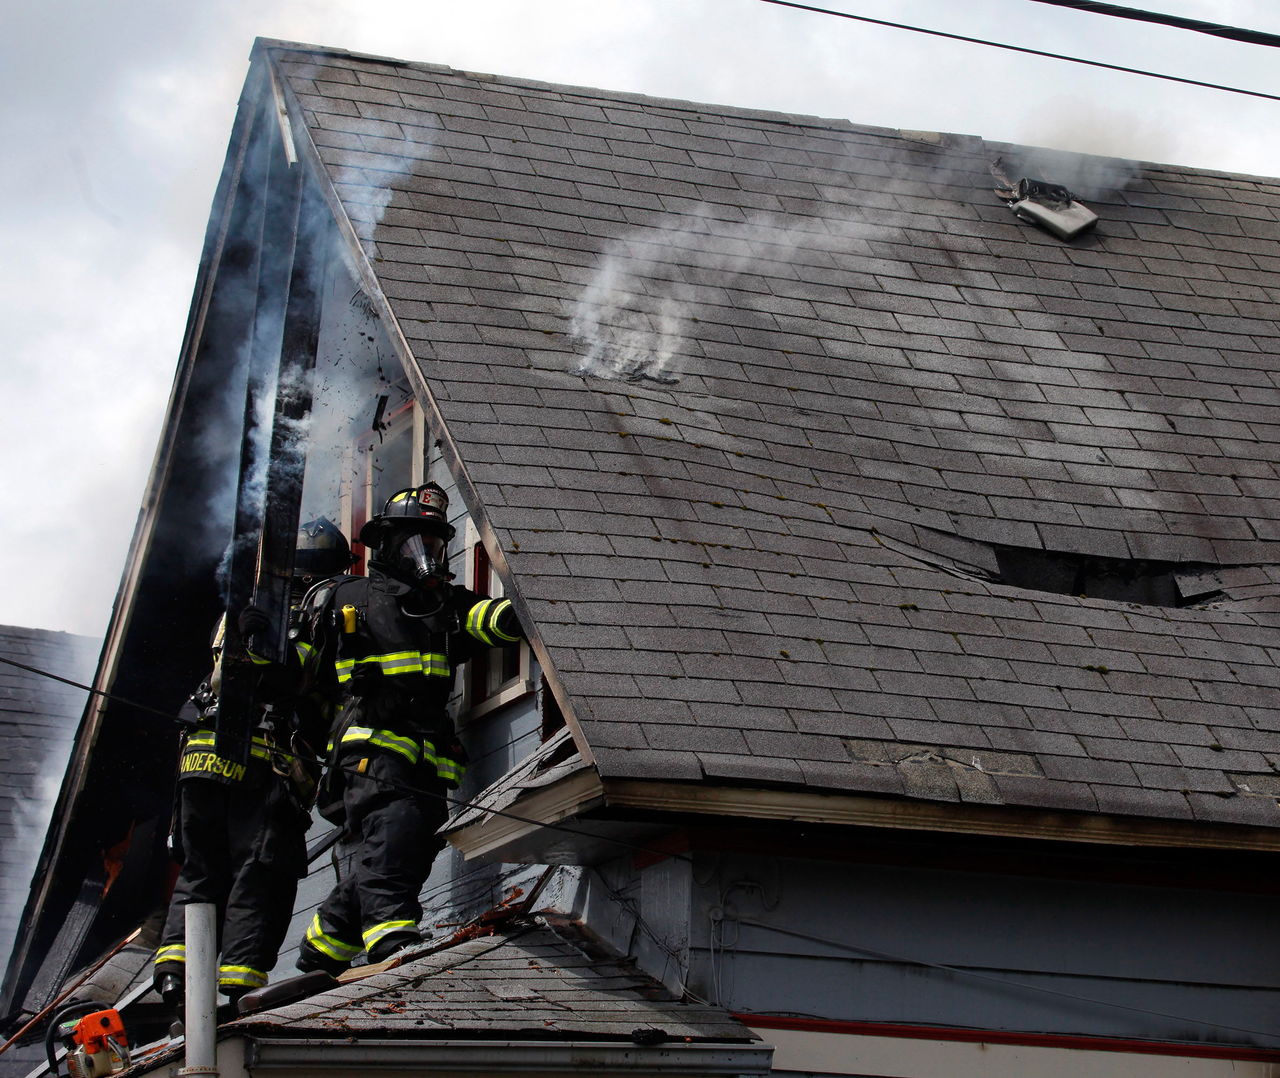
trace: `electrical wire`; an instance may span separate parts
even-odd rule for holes
[[[746,925],[870,957],[933,969],[955,975],[1085,1003],[1124,1010],[1143,1015],[1199,1024],[1215,1029],[1271,1038],[1274,1033],[1162,1012],[1016,981],[961,968],[862,947],[745,918],[732,918],[739,925]],[[367,778],[395,791],[439,798],[458,807],[467,807],[529,824],[580,836],[607,841],[638,851],[691,862],[691,857],[670,851],[658,850],[611,837],[583,832],[562,825],[533,820],[502,810],[479,806],[473,802],[406,784],[398,783],[365,774]],[[32,666],[1,657],[0,661],[115,701],[177,721],[165,712],[103,692]],[[672,953],[644,921],[632,904],[631,911],[643,930],[660,949]],[[324,765],[323,759],[282,751],[279,755],[309,763]],[[626,898],[613,890],[601,875],[600,882],[615,901]],[[362,774],[355,767],[342,769],[353,775]],[[727,947],[721,942],[721,953],[736,946]]]
[[[985,39],[868,17],[787,0],[758,0],[766,4],[851,20],[888,28],[904,30],[950,40],[982,45],[1022,54],[1054,59],[1117,72],[1139,75],[1197,87],[1217,90],[1274,101],[1280,101],[1280,95],[1251,90],[1098,61]]]
[[[15,667],[22,669],[95,695],[163,718],[170,722],[178,721],[172,714],[138,702],[100,690],[41,669],[0,655],[0,662]]]
[[[677,972],[684,971],[687,975],[687,964],[681,954],[655,932],[642,915],[636,902],[632,897],[613,888],[597,866],[590,866],[590,870],[599,881],[601,886],[612,900],[630,914],[634,920],[632,936],[633,942],[636,929],[644,933],[657,948],[665,954],[664,969],[674,965]],[[712,1006],[716,1004],[697,995],[689,988],[685,977],[680,977],[681,996],[703,1005]]]
[[[1065,991],[1019,981],[1015,981],[977,971],[881,951],[778,926],[748,918],[737,918],[737,923],[868,957],[936,970],[958,976],[992,983],[1005,988],[1015,988],[1108,1008],[1226,1031],[1276,1039],[1276,1031],[1264,1031],[1154,1010],[1085,996]]]
[[[1262,45],[1270,47],[1280,47],[1280,35],[1221,24],[1180,16],[1135,9],[1096,0],[1030,0],[1034,2],[1095,14],[1099,14],[1188,30],[1244,43]]]
[[[363,777],[377,783],[386,789],[442,800],[456,809],[469,808],[487,814],[571,835],[611,843],[634,851],[689,862],[692,858],[674,851],[660,850],[604,834],[598,834],[555,823],[548,823],[436,791],[373,776],[366,773]],[[183,726],[187,726],[171,714],[147,705],[125,699],[26,664],[0,657],[2,662],[92,693],[105,699],[121,703],[164,718],[168,721]],[[283,759],[324,767],[329,766],[326,760],[317,756],[294,752],[275,745],[271,752]],[[358,776],[362,774],[354,766],[340,769],[349,774]],[[233,742],[245,739],[232,738]]]

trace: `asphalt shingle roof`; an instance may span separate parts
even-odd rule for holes
[[[303,1036],[328,1035],[440,1037],[466,1036],[553,1039],[596,1038],[630,1041],[634,1030],[663,1030],[671,1040],[747,1043],[759,1038],[719,1008],[677,1001],[659,985],[620,960],[591,955],[546,928],[527,928],[502,935],[469,941],[290,1005],[253,1014],[233,1023],[230,1029],[251,1031],[263,1027],[277,1034]]]
[[[1280,419],[1275,352],[1280,330],[1280,181],[991,145],[973,137],[919,135],[812,118],[668,101],[285,47],[275,60],[431,393],[600,774],[882,793],[924,799],[1280,826],[1280,624]],[[1181,567],[1183,595],[1220,567],[1209,601],[1183,608],[1077,597],[1004,582],[993,545],[1124,562],[1140,558]],[[1014,217],[992,191],[997,158],[1006,170],[1073,185],[1102,219],[1093,233],[1067,244]]]

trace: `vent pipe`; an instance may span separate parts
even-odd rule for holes
[[[1059,184],[1024,177],[1015,183],[1005,173],[1003,160],[998,160],[990,165],[990,172],[998,183],[996,192],[1018,217],[1034,222],[1061,239],[1070,240],[1093,227],[1098,221],[1097,215],[1077,200],[1071,191]]]
[[[193,1078],[218,1075],[216,1064],[216,1013],[217,977],[216,906],[210,903],[190,903],[184,906],[185,926],[185,1066],[177,1071],[179,1078]]]

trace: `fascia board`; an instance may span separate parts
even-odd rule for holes
[[[492,814],[450,835],[449,842],[469,860],[484,858],[527,839],[551,825],[579,816],[585,812],[603,805],[602,789],[599,777],[593,768],[576,772],[560,782],[538,790],[520,799],[513,805],[503,807],[502,812],[510,811],[510,815]],[[583,835],[584,839],[594,841],[595,836]]]
[[[719,817],[739,817],[861,827],[927,831],[1111,845],[1269,851],[1280,850],[1280,829],[1173,821],[1102,814],[1044,811],[1013,806],[997,807],[786,790],[757,789],[624,780],[605,781],[603,798],[608,806]]]
[[[334,186],[333,180],[307,125],[304,111],[285,75],[279,71],[272,46],[262,45],[283,102],[282,116],[289,122],[297,152],[314,179],[337,224],[345,261],[371,302],[420,404],[430,413],[434,429],[439,432],[441,451],[478,531],[492,568],[503,582],[506,595],[516,607],[544,677],[571,732],[580,756],[590,764],[595,759],[577,718],[572,697],[566,692],[499,543],[476,487],[415,356],[400,327],[378,277]]]
[[[311,1073],[320,1070],[340,1070],[351,1073],[390,1069],[409,1073],[445,1071],[455,1074],[536,1073],[546,1078],[579,1078],[584,1073],[624,1074],[629,1076],[704,1075],[766,1075],[770,1072],[773,1048],[766,1044],[683,1043],[646,1046],[590,1041],[543,1042],[510,1040],[382,1040],[344,1035],[340,1038],[247,1038],[245,1064],[252,1071]]]
[[[503,807],[522,819],[492,815],[455,832],[448,840],[468,859],[493,855],[517,842],[527,845],[542,826],[560,823],[597,808],[625,808],[654,814],[766,820],[853,827],[921,831],[1105,845],[1268,852],[1280,850],[1280,830],[1263,828],[1005,807],[963,805],[794,790],[761,789],[638,780],[600,780],[594,770],[578,773]],[[597,835],[583,834],[584,840],[597,841]]]

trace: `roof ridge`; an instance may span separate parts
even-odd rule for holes
[[[573,83],[558,83],[538,79],[472,70],[420,61],[408,61],[381,55],[260,37],[255,41],[254,52],[273,50],[317,54],[457,77],[485,83],[555,92],[569,98],[582,98],[633,105],[649,109],[663,108],[676,112],[732,117],[787,126],[875,135],[918,143],[921,135],[937,135],[940,146],[952,148],[971,142],[985,143],[981,136],[958,132],[927,132],[915,129],[899,129],[857,123],[846,118],[784,112],[776,109],[755,108],[672,97],[662,97],[630,91],[620,91]]]

